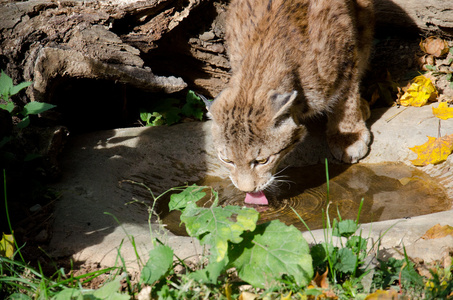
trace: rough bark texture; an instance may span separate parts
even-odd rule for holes
[[[16,102],[24,104],[29,101],[43,101],[57,104],[60,114],[86,115],[85,121],[98,120],[100,112],[110,117],[101,121],[107,127],[120,125],[109,120],[122,120],[135,109],[134,101],[161,97],[166,94],[184,91],[188,87],[213,97],[221,91],[229,79],[229,65],[223,40],[225,10],[228,0],[129,0],[125,1],[65,0],[60,1],[42,0],[32,0],[24,2],[0,1],[0,66],[16,83],[26,80],[35,82]],[[450,0],[375,0],[378,30],[418,30],[453,35],[453,9]]]
[[[106,80],[148,91],[172,93],[183,89],[190,85],[214,97],[220,91],[228,80],[229,65],[223,43],[223,25],[226,2],[209,0],[84,1],[58,1],[32,0],[24,2],[7,2],[0,5],[0,22],[1,40],[0,65],[15,81],[34,80],[34,85],[28,91],[29,100],[49,101],[56,86],[68,78]],[[450,0],[376,0],[378,27],[419,29],[448,35],[453,33],[453,10]]]

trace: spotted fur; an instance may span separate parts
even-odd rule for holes
[[[373,17],[372,0],[232,0],[229,7],[226,24],[226,38],[232,71],[232,76],[227,88],[217,97],[209,108],[213,121],[212,131],[215,145],[220,158],[230,170],[232,182],[242,191],[251,192],[264,190],[272,184],[279,162],[306,134],[306,129],[303,125],[304,120],[320,113],[328,114],[327,135],[331,152],[337,159],[353,164],[367,154],[370,137],[361,108],[359,89],[360,78],[366,65],[370,51]]]

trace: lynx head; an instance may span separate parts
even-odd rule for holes
[[[278,93],[273,90],[261,93],[257,92],[247,98],[247,93],[242,93],[239,89],[227,88],[212,102],[207,104],[213,122],[212,129],[214,144],[220,160],[230,170],[230,177],[234,185],[240,190],[248,193],[262,191],[272,184],[277,167],[285,155],[293,149],[306,133],[305,127],[296,123],[292,112],[298,92],[294,91],[287,93]]]

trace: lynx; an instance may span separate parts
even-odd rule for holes
[[[232,76],[227,87],[207,106],[213,121],[212,128],[213,139],[220,159],[230,171],[230,178],[237,188],[247,193],[246,203],[268,204],[263,192],[275,182],[275,173],[281,160],[303,139],[307,132],[304,122],[316,115],[327,114],[327,134],[329,148],[335,158],[347,163],[355,163],[367,154],[370,141],[370,133],[366,126],[359,91],[360,80],[367,63],[371,47],[373,15],[372,0],[232,0],[228,9],[226,23],[226,42],[232,70]]]

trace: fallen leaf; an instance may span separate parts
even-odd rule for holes
[[[436,225],[427,230],[423,236],[421,237],[424,239],[433,239],[440,238],[444,237],[448,235],[452,235],[453,237],[453,227],[448,225],[441,226],[440,224],[436,224]]]
[[[329,288],[328,279],[327,277],[328,273],[328,269],[321,275],[319,275],[317,271],[316,274],[313,280],[314,285],[321,288],[325,289]]]
[[[2,238],[0,241],[0,256],[6,257],[12,259],[14,254],[14,236],[11,234],[6,234],[2,233]]]
[[[425,166],[429,164],[436,164],[445,161],[450,154],[453,150],[453,135],[447,135],[439,138],[429,137],[427,142],[421,145],[408,148],[419,155],[416,160],[412,160],[412,164],[418,166]]]
[[[393,300],[393,299],[397,300],[398,298],[398,292],[395,290],[391,289],[386,291],[384,290],[378,290],[375,292],[369,295],[364,299],[366,300]]]
[[[438,107],[436,108],[432,107],[433,112],[434,116],[443,120],[446,120],[450,118],[453,118],[453,107],[448,107],[448,103],[446,102],[440,102]]]
[[[242,292],[239,297],[239,300],[253,300],[259,297],[259,295],[253,293],[247,292]]]
[[[421,75],[414,78],[412,83],[404,94],[399,101],[401,105],[406,106],[414,106],[419,107],[424,105],[430,100],[432,101],[436,99],[438,95],[437,91],[430,79],[422,75]]]
[[[291,300],[292,291],[291,293],[291,291],[287,294],[289,295],[283,296],[283,293],[281,296],[281,300]]]
[[[436,57],[439,57],[447,53],[448,53],[449,49],[448,43],[444,40],[440,38],[436,37],[429,37],[424,40],[421,41],[419,45],[420,45],[421,50],[426,53],[432,55]]]
[[[338,297],[333,291],[329,289],[328,274],[328,269],[321,275],[320,276],[317,272],[312,282],[312,287],[317,286],[315,287],[322,288],[323,290],[321,297],[323,296],[329,299],[338,299]]]

